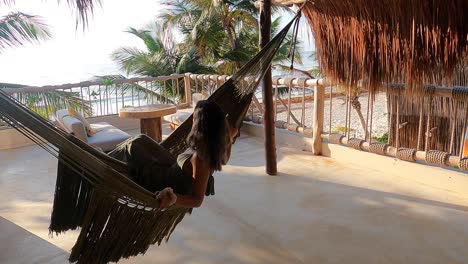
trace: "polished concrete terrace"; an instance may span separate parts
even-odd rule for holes
[[[263,139],[244,133],[234,146],[231,163],[215,176],[216,195],[206,199],[202,207],[184,219],[169,242],[159,247],[153,246],[146,255],[122,261],[122,263],[198,263],[202,264],[219,263],[415,263],[468,263],[468,189],[464,192],[431,182],[425,182],[423,174],[416,177],[405,177],[405,171],[391,170],[366,162],[361,164],[334,158],[313,156],[308,153],[285,147],[278,148],[279,176],[267,176],[264,172]],[[0,263],[66,263],[67,253],[73,245],[78,232],[50,237],[48,230],[55,180],[56,160],[36,146],[0,151]],[[447,170],[434,168],[436,174],[440,173],[441,179],[446,176]],[[467,175],[457,172],[449,172],[462,180]],[[357,151],[351,150],[350,155]]]

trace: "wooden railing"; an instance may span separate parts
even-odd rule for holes
[[[180,107],[187,107],[189,104],[187,100],[183,74],[166,76],[124,79],[89,81],[59,85],[49,85],[37,87],[33,86],[22,86],[19,88],[13,88],[3,87],[4,91],[10,94],[37,111],[39,111],[45,116],[50,117],[59,108],[67,108],[73,101],[76,108],[85,109],[85,105],[90,107],[91,111],[86,116],[93,117],[118,114],[120,109],[127,106],[139,106],[157,103],[165,103],[178,105]],[[51,102],[50,98],[53,93],[57,93],[56,101]],[[27,98],[35,98],[31,101]]]
[[[360,150],[367,151],[411,161],[425,161],[433,164],[460,167],[468,170],[468,161],[464,161],[462,152],[468,117],[468,102],[460,100],[459,91],[468,93],[468,87],[439,87],[427,86],[431,93],[421,97],[428,104],[413,119],[403,116],[399,110],[402,106],[400,99],[395,103],[391,97],[397,92],[400,96],[404,85],[388,85],[384,93],[371,95],[363,88],[359,97],[362,114],[360,119],[352,106],[352,97],[347,95],[346,91],[330,84],[326,79],[298,78],[273,78],[275,113],[275,126],[279,129],[285,129],[312,138],[314,155],[321,155],[322,138],[330,143],[340,144]],[[210,95],[231,77],[224,75],[186,74],[159,77],[124,79],[110,81],[85,82],[55,86],[27,87],[6,90],[15,96],[19,94],[60,91],[72,93],[92,105],[92,116],[117,114],[120,109],[128,105],[135,106],[156,103],[166,103],[175,104],[179,108],[191,107],[193,93],[203,93]],[[449,126],[450,150],[434,148],[433,139],[438,127],[430,123],[437,119],[434,110],[439,108],[442,101],[450,105],[457,105],[459,116],[446,119],[454,121],[459,127],[463,127],[462,131],[454,125]],[[263,105],[260,91],[254,99],[245,120],[263,125]],[[401,140],[404,130],[417,125],[417,146],[405,146]],[[382,132],[393,133],[387,141],[375,138],[381,136]],[[47,107],[45,102],[37,101],[35,107]],[[385,127],[378,134],[374,130],[378,125]],[[387,118],[383,122],[376,119],[386,114]],[[377,104],[385,105],[377,110],[373,107]],[[435,97],[445,98],[438,102],[433,101]],[[376,101],[370,98],[379,97]],[[382,124],[376,124],[378,120]],[[145,93],[141,92],[144,87]]]

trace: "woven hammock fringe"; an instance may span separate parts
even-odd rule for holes
[[[118,201],[116,196],[104,189],[98,187],[98,191],[92,192],[91,200],[85,216],[81,232],[76,243],[71,252],[69,261],[80,264],[91,263],[102,264],[110,262],[116,262],[123,258],[127,258],[140,254],[144,254],[152,244],[156,244],[160,245],[163,240],[167,241],[174,230],[189,210],[183,208],[170,210],[164,212],[149,210],[136,206],[132,207],[127,204],[123,204]]]
[[[51,222],[49,228],[49,232],[58,234],[68,230],[74,230],[79,227],[81,227],[84,216],[88,208],[93,188],[91,184],[71,170],[67,165],[60,161],[60,153],[57,171],[57,175],[54,198],[53,209],[51,216]]]

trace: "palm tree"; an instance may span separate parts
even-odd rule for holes
[[[167,8],[165,13],[160,18],[163,22],[164,29],[170,31],[179,31],[183,35],[185,45],[195,47],[196,54],[200,56],[205,64],[214,66],[218,74],[232,74],[253,57],[258,50],[258,37],[259,33],[258,24],[258,15],[253,1],[243,0],[178,0],[178,1],[166,1]],[[285,41],[276,58],[276,61],[284,60],[289,51],[288,44],[292,38],[290,36],[289,40]],[[277,30],[279,23],[279,18],[273,22],[272,28],[274,32]],[[299,50],[296,54],[300,60]]]
[[[146,50],[140,50],[134,47],[120,47],[111,54],[112,59],[119,65],[120,69],[128,75],[145,76],[157,77],[160,76],[167,76],[173,74],[179,74],[188,72],[195,73],[209,73],[214,72],[212,68],[202,64],[200,58],[196,53],[193,47],[186,46],[184,43],[180,44],[176,43],[173,37],[168,31],[164,31],[156,22],[142,29],[137,29],[130,27],[126,32],[135,36],[144,42]],[[148,96],[161,98],[165,101],[181,100],[185,96],[184,90],[179,87],[173,87],[173,85],[182,84],[177,82],[168,82],[159,86],[160,95],[148,94]],[[178,95],[181,98],[174,98]],[[142,91],[144,95],[147,92]],[[178,92],[174,93],[177,89]]]
[[[171,34],[163,30],[156,22],[151,25],[141,30],[130,27],[127,32],[137,37],[144,42],[147,50],[142,50],[132,47],[122,47],[114,51],[111,55],[112,59],[117,62],[120,67],[127,75],[148,76],[156,77],[179,73],[191,72],[196,73],[209,73],[211,69],[201,64],[199,58],[195,53],[193,49],[185,49],[183,45],[177,44]]]

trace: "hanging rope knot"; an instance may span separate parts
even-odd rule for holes
[[[464,170],[468,170],[468,157],[460,159],[459,164],[458,166],[460,166],[458,167]]]
[[[382,155],[385,155],[387,149],[389,145],[385,143],[371,143],[369,147],[369,152]]]
[[[396,157],[397,158],[401,160],[408,161],[414,162],[415,160],[416,162],[415,157],[416,151],[415,149],[405,148],[400,148],[397,150]]]
[[[357,150],[362,150],[362,144],[366,141],[358,138],[350,138],[347,143],[347,146],[353,148]]]
[[[441,151],[435,150],[431,150],[426,153],[426,162],[437,165],[447,165],[447,161],[450,155],[449,153]]]

